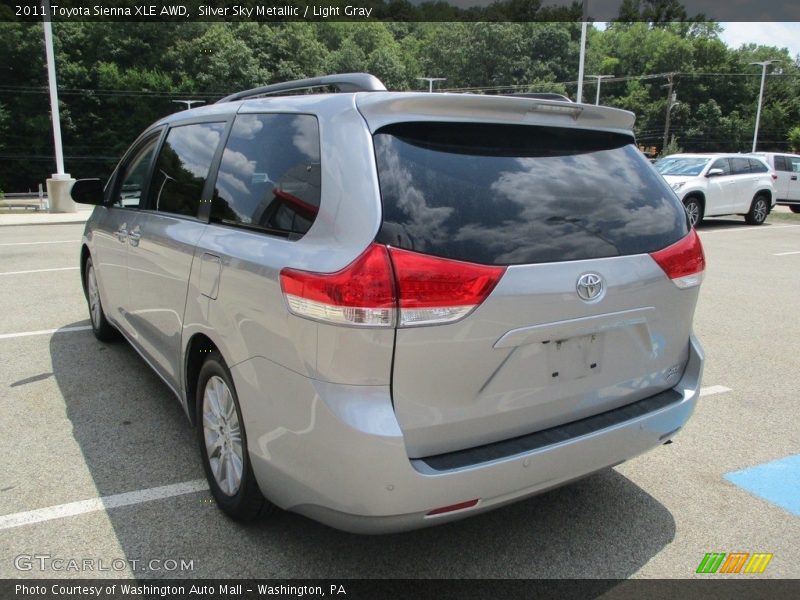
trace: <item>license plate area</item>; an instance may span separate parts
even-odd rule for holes
[[[601,362],[604,337],[604,332],[545,342],[548,371],[552,383],[569,381],[587,377],[600,373],[602,366]]]

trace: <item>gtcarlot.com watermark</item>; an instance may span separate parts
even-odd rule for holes
[[[159,572],[168,573],[190,571],[194,571],[194,559],[153,558],[149,559],[125,558],[109,558],[85,557],[79,558],[54,556],[50,554],[19,554],[14,559],[14,567],[19,571],[63,572],[82,573],[111,572]]]

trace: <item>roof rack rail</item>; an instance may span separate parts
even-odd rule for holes
[[[298,90],[329,86],[337,88],[339,92],[386,91],[384,84],[373,75],[365,73],[347,73],[329,75],[268,85],[238,92],[225,97],[216,102],[222,103]]]

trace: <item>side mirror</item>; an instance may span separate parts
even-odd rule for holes
[[[706,177],[712,177],[724,175],[724,170],[720,168],[713,168],[708,171]]]
[[[104,195],[103,184],[100,179],[92,178],[94,179],[78,179],[73,185],[70,193],[72,198],[76,203],[94,205],[102,205],[104,202]]]

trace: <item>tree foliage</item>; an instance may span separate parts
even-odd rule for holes
[[[121,153],[148,124],[181,108],[174,100],[195,99],[211,102],[234,91],[275,82],[337,72],[369,71],[393,90],[425,90],[421,77],[446,77],[436,88],[492,93],[519,91],[557,91],[575,97],[580,32],[575,5],[552,16],[557,22],[501,22],[508,11],[533,19],[544,15],[540,0],[505,0],[474,14],[490,23],[455,22],[281,23],[225,22],[152,23],[74,22],[54,24],[62,129],[67,170],[75,176],[107,176]],[[662,149],[670,79],[678,102],[672,107],[670,129],[686,151],[747,151],[751,145],[761,71],[749,62],[778,58],[767,77],[759,136],[759,150],[787,150],[799,141],[788,131],[800,121],[800,81],[797,64],[785,49],[751,45],[732,50],[720,40],[720,25],[686,18],[675,0],[628,0],[623,7],[635,19],[648,18],[651,22],[614,21],[604,29],[589,28],[586,73],[614,76],[602,82],[601,103],[635,112],[638,141]],[[55,169],[41,23],[0,23],[0,187],[8,191],[34,188]],[[446,18],[455,8],[445,3],[395,0],[381,4],[388,15],[428,14],[431,19]],[[596,85],[590,77],[584,85],[584,101],[594,102]]]

